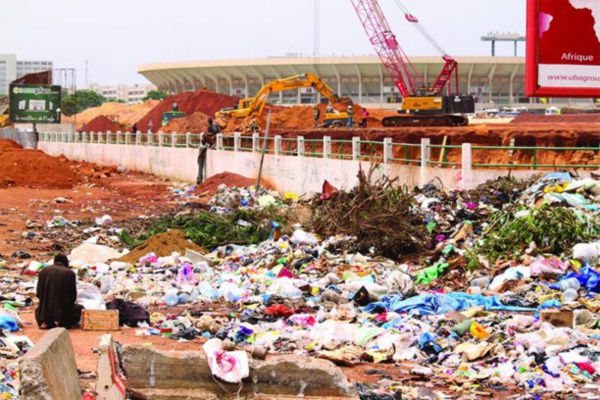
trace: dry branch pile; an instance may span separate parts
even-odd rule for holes
[[[429,241],[422,217],[415,208],[412,195],[405,193],[393,184],[397,180],[391,180],[387,177],[383,177],[372,183],[371,180],[374,169],[371,169],[368,178],[362,169],[358,174],[359,182],[357,187],[348,192],[336,192],[330,196],[324,196],[314,201],[311,206],[313,213],[311,220],[313,230],[324,237],[339,235],[355,236],[356,240],[349,250],[358,251],[364,254],[372,253],[395,259],[403,255],[416,253],[422,250]]]

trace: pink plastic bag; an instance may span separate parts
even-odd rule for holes
[[[219,339],[211,339],[204,344],[203,348],[206,355],[209,366],[213,375],[226,382],[233,383],[240,383],[245,378],[249,377],[249,372],[248,357],[246,351],[233,351],[229,352],[222,349],[222,341]]]
[[[544,274],[552,274],[557,275],[564,274],[567,269],[568,265],[565,263],[554,257],[549,259],[545,259],[542,257],[538,257],[531,262],[531,276],[538,276]]]

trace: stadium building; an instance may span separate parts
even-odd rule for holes
[[[356,102],[373,106],[394,108],[401,100],[397,89],[376,56],[346,57],[322,57],[318,58],[289,56],[258,59],[161,63],[138,66],[138,72],[160,89],[171,92],[195,90],[205,87],[221,93],[244,97],[253,97],[265,83],[277,79],[305,73],[312,73],[321,77],[342,97],[351,97]],[[525,57],[458,57],[460,90],[464,94],[472,94],[477,98],[478,108],[485,108],[505,106],[523,106],[531,108],[544,108],[547,102],[563,106],[574,102],[592,102],[586,99],[554,99],[540,100],[525,97]],[[272,95],[270,102],[282,104],[311,104],[320,101],[320,97],[309,88],[291,92],[282,92]],[[442,57],[411,57],[417,71],[431,84],[436,78],[443,66]]]

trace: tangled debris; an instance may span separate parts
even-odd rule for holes
[[[427,243],[427,233],[423,227],[423,217],[415,211],[413,196],[404,192],[395,185],[395,181],[385,176],[371,184],[372,169],[368,176],[361,170],[358,175],[359,183],[355,188],[348,192],[335,192],[330,196],[325,195],[315,200],[312,204],[313,215],[311,221],[311,226],[316,233],[325,237],[340,235],[356,236],[356,242],[351,250],[367,253],[378,254],[394,259],[406,254],[413,254],[423,250]]]

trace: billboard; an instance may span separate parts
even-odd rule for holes
[[[595,98],[600,97],[600,0],[527,0],[527,42],[526,95],[533,97],[580,97]]]
[[[62,90],[61,86],[43,85],[11,84],[9,89],[10,107],[9,106],[10,121],[14,123],[60,123],[61,114],[60,116],[61,94]]]

